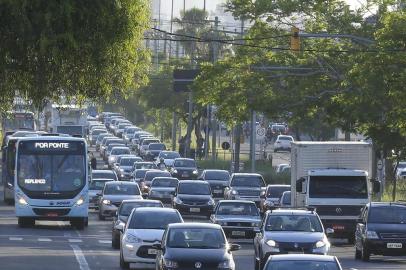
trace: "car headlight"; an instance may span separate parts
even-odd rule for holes
[[[76,201],[75,205],[77,206],[81,206],[85,201],[86,200],[82,197],[81,197]]]
[[[175,168],[173,171],[174,174],[177,174],[178,172]]]
[[[269,240],[265,243],[269,246],[272,247],[278,247],[278,243],[273,240]]]
[[[19,204],[22,205],[28,205],[28,202],[22,197],[21,196],[18,200]]]
[[[175,197],[174,202],[177,204],[182,204],[183,203],[182,200],[177,197]]]
[[[224,261],[220,263],[219,262],[218,268],[223,269],[234,269],[235,265],[234,261],[232,260],[228,260]]]
[[[379,237],[375,231],[367,231],[366,235],[367,239],[379,239]]]
[[[165,267],[170,268],[178,268],[178,263],[174,261],[165,259],[164,262]]]
[[[105,199],[101,202],[106,205],[110,205],[111,203],[111,201],[109,200]]]
[[[327,243],[324,241],[319,241],[314,245],[316,249],[317,248],[321,248],[325,246],[326,246]]]
[[[209,200],[208,203],[208,205],[214,205],[215,204],[214,200]]]
[[[235,190],[232,190],[231,193],[233,195],[237,195],[239,193]]]
[[[125,237],[124,241],[128,243],[141,243],[142,241],[143,240],[133,235],[129,234],[128,233]]]
[[[265,196],[266,194],[266,192],[265,191],[261,191],[260,196]]]
[[[199,171],[195,170],[191,173],[196,174],[198,174],[198,172]]]

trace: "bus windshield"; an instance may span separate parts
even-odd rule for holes
[[[86,162],[85,143],[74,141],[64,142],[42,142],[24,141],[19,144],[17,165],[18,167],[17,172],[18,185],[25,191],[46,194],[48,193],[57,194],[68,192],[80,191],[86,183]]]

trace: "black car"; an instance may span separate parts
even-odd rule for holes
[[[182,158],[176,158],[174,162],[173,167],[172,166],[170,172],[172,176],[173,177],[177,178],[180,180],[188,180],[197,179],[198,177],[198,170],[196,162],[194,159]]]
[[[369,261],[371,255],[398,256],[406,256],[406,203],[374,202],[366,205],[362,211],[359,221],[356,227],[355,238],[355,258],[365,261]]]
[[[161,244],[155,244],[154,247],[158,250],[156,260],[156,270],[170,270],[175,269],[179,270],[200,269],[220,269],[235,270],[235,263],[231,252],[240,249],[240,246],[236,244],[229,244],[220,225],[197,223],[182,223],[180,224],[169,224],[165,232]]]
[[[203,215],[208,217],[212,214],[214,207],[215,203],[212,197],[210,186],[207,182],[201,181],[188,180],[179,181],[172,203],[173,208],[178,210],[183,215]]]
[[[116,249],[120,249],[120,236],[124,229],[127,222],[128,218],[131,213],[133,209],[136,209],[140,207],[157,207],[164,208],[163,204],[159,201],[155,200],[149,200],[139,199],[137,200],[124,200],[117,211],[115,217],[113,218],[112,229],[112,247]]]
[[[201,180],[207,181],[210,185],[212,190],[213,196],[213,197],[218,198],[224,198],[224,192],[225,188],[229,186],[230,175],[228,171],[224,170],[204,170],[199,178]]]

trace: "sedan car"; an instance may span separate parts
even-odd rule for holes
[[[148,198],[162,201],[164,203],[171,203],[173,195],[175,194],[176,189],[178,185],[179,180],[175,178],[169,177],[154,177],[151,183],[151,187],[148,196]]]
[[[173,167],[172,166],[170,172],[172,176],[173,177],[177,178],[180,180],[186,179],[188,180],[197,179],[198,177],[198,170],[196,162],[194,159],[184,158],[176,158],[174,162]]]
[[[268,211],[265,216],[260,232],[254,239],[255,263],[257,269],[262,269],[270,255],[279,254],[297,253],[312,254],[327,254],[330,249],[330,243],[324,230],[323,226],[317,213],[313,211],[304,210],[284,209],[278,209],[276,210]],[[327,234],[333,233],[333,229],[327,229]]]
[[[264,268],[266,270],[283,270],[287,269],[292,270],[296,269],[305,270],[343,270],[338,260],[335,256],[315,255],[294,255],[290,254],[288,255],[274,255],[269,258]],[[255,270],[259,270],[261,269],[256,267]]]
[[[229,188],[226,188],[225,193],[225,199],[234,200],[245,200],[254,201],[259,208],[261,201],[265,195],[265,182],[263,178],[260,174],[250,173],[234,173],[231,177],[230,184]]]
[[[362,212],[358,223],[356,227],[355,238],[355,258],[365,261],[369,261],[371,255],[398,256],[406,256],[406,203],[380,202],[374,202],[366,205]]]
[[[88,194],[89,198],[89,208],[92,209],[98,209],[99,196],[98,196],[104,188],[105,184],[108,182],[112,181],[112,179],[108,179],[100,178],[102,179],[94,178],[93,178],[89,184],[89,190]]]
[[[199,178],[201,180],[207,181],[210,184],[214,199],[215,198],[224,198],[224,192],[225,188],[229,186],[230,177],[230,173],[228,171],[224,170],[212,170],[206,169],[208,170],[204,170]]]
[[[131,182],[126,182],[116,181],[112,182],[107,182],[104,188],[99,201],[99,210],[98,217],[99,215],[99,220],[103,220],[107,217],[112,217],[116,212],[118,208],[123,200],[134,199],[143,199],[138,184]]]
[[[158,253],[156,257],[156,270],[168,270],[177,269],[181,270],[192,269],[220,269],[235,270],[235,264],[232,252],[240,249],[240,245],[228,243],[221,226],[214,224],[192,223],[185,223],[181,224],[170,224],[164,234],[161,244],[155,244],[154,247],[158,249]]]
[[[169,224],[178,223],[182,223],[183,219],[178,211],[170,208],[154,208],[142,207],[132,211],[125,228],[121,243],[120,254],[120,266],[125,269],[129,269],[130,263],[136,264],[136,266],[142,267],[155,266],[157,250],[154,246],[154,244],[160,244],[163,235]]]
[[[92,170],[91,174],[91,178],[94,179],[110,179],[117,182],[118,178],[115,172],[111,170]]]
[[[159,201],[155,200],[124,200],[117,211],[112,224],[112,247],[116,249],[120,249],[120,241],[121,233],[123,233],[128,219],[133,209],[136,209],[142,207],[155,207],[164,208],[163,204]]]
[[[261,217],[259,211],[254,202],[245,201],[227,200],[222,200],[217,203],[214,213],[211,217],[211,220],[213,223],[221,225],[226,235],[230,237],[241,238],[254,238],[255,234],[259,232],[259,228],[261,221]]]
[[[294,138],[292,136],[284,135],[278,135],[278,136],[274,144],[274,152],[277,152],[282,150],[289,151],[291,150],[291,143],[294,142]]]
[[[207,182],[201,181],[183,180],[179,182],[172,204],[173,208],[179,210],[182,215],[201,215],[205,216],[209,218],[213,211],[215,203],[212,197],[210,186]]]
[[[290,185],[268,185],[266,189],[265,196],[265,197],[261,202],[261,212],[265,212],[270,209],[270,207],[278,206],[279,204],[280,199],[284,191],[290,191],[291,187]]]

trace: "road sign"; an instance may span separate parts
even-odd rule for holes
[[[261,137],[263,137],[265,134],[265,130],[266,132],[265,128],[261,127],[260,126],[257,130],[257,135]]]
[[[200,70],[194,69],[184,69],[186,70],[175,69],[173,73],[173,77],[174,89],[175,92],[189,92],[190,90],[189,86],[193,83],[194,79],[199,75]]]
[[[230,148],[230,143],[228,142],[223,142],[222,145],[221,144],[223,150],[229,150]]]

